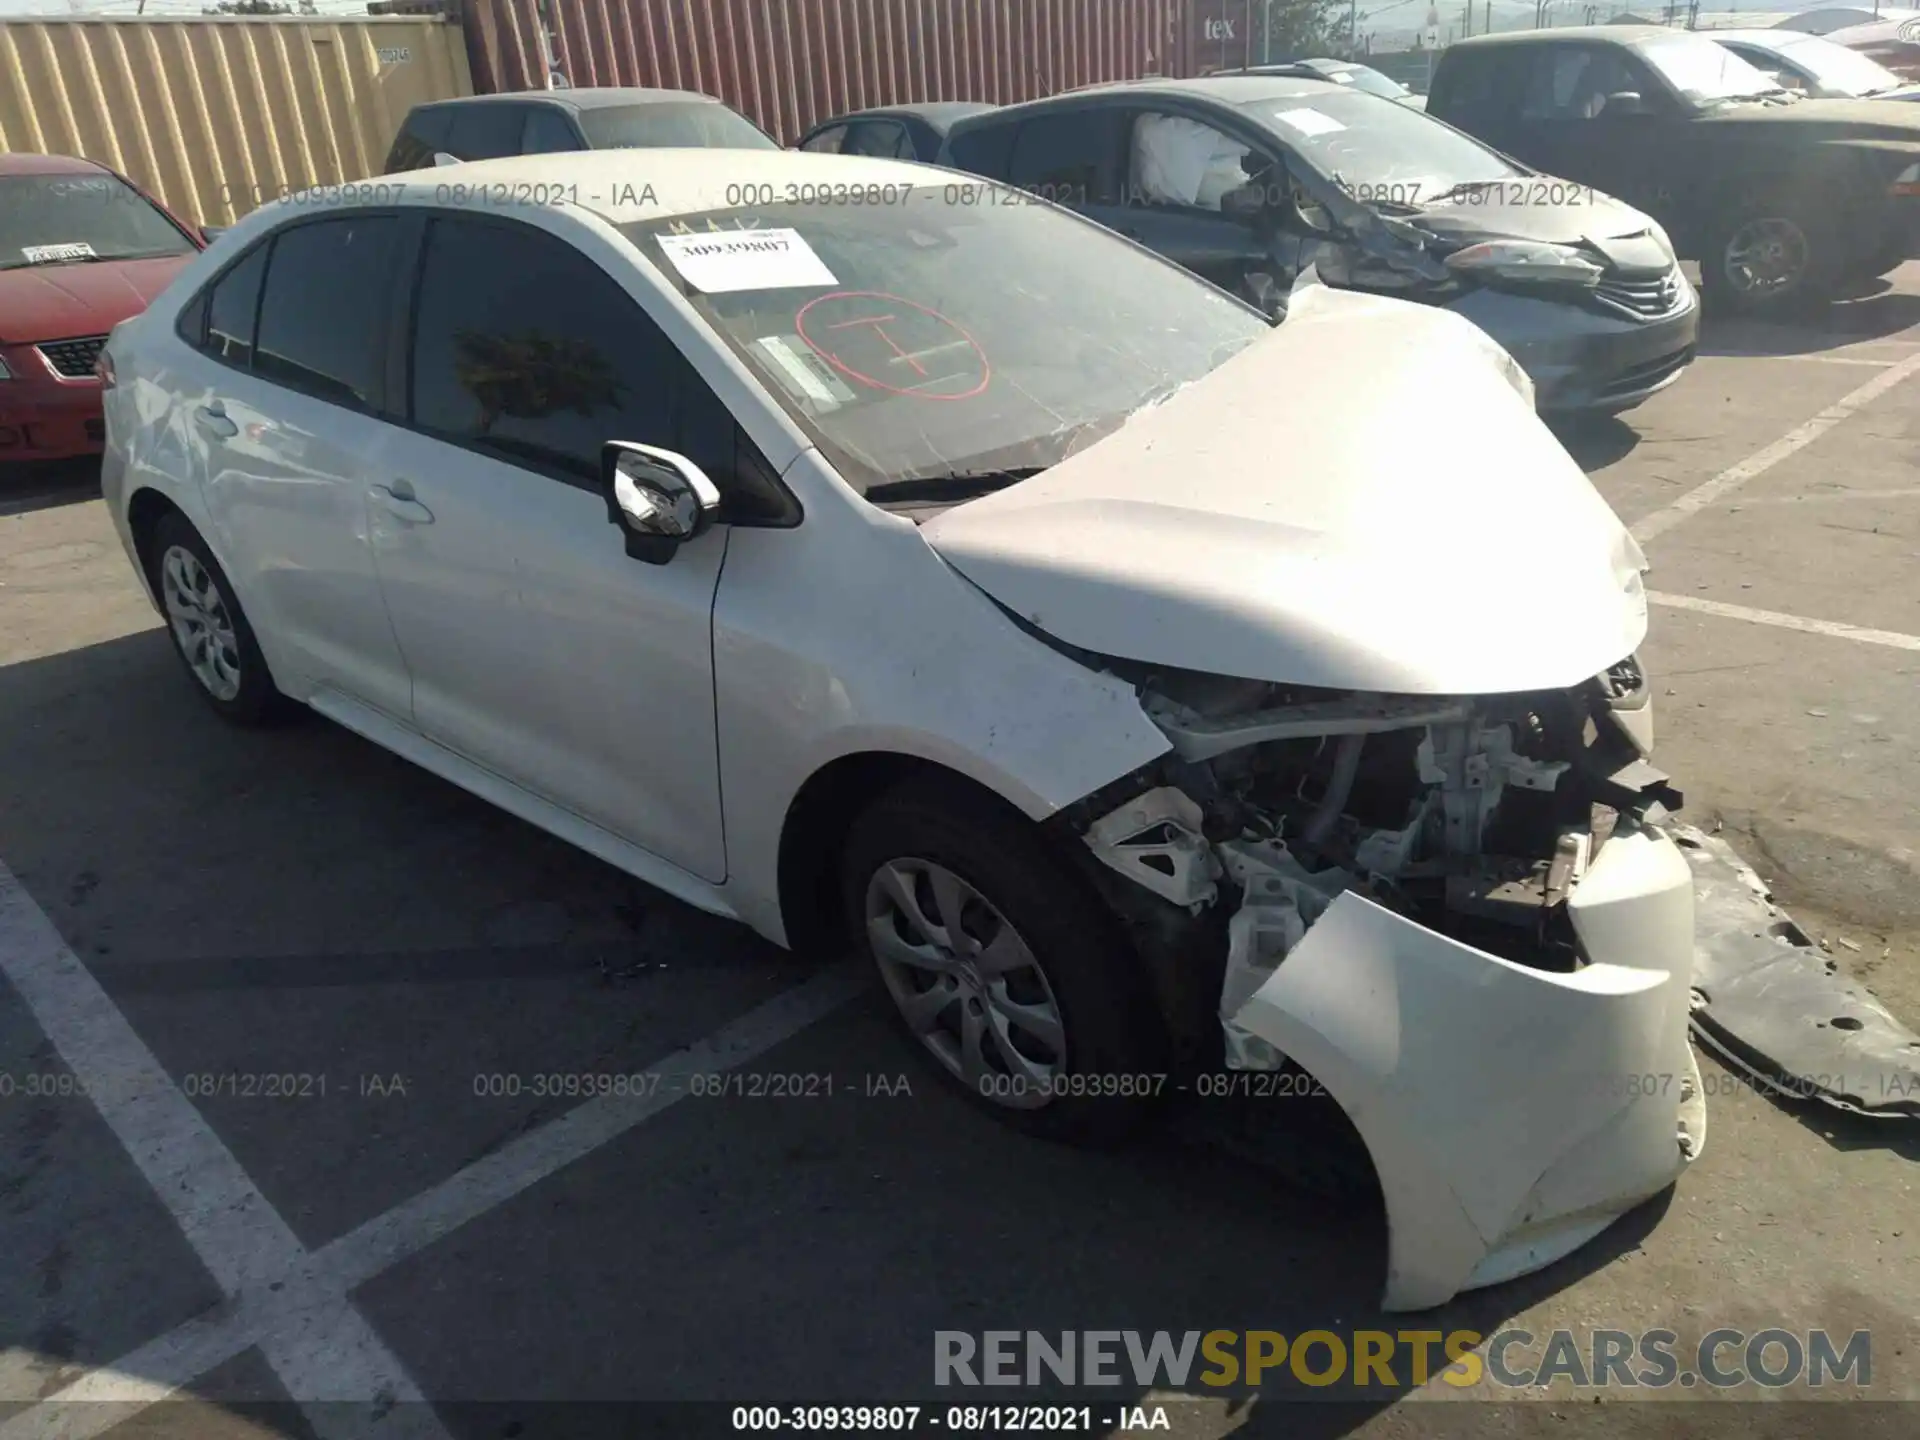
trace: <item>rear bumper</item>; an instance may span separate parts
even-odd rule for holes
[[[0,464],[64,459],[101,453],[105,441],[100,385],[94,378],[69,379],[55,375],[34,346],[24,344],[0,347],[0,356],[13,378],[0,380]]]
[[[1233,1023],[1290,1057],[1318,1080],[1351,1118],[1373,1161],[1387,1212],[1389,1258],[1384,1308],[1413,1311],[1442,1304],[1458,1292],[1531,1272],[1567,1254],[1676,1179],[1704,1146],[1706,1111],[1687,1033],[1695,940],[1693,874],[1672,839],[1640,830],[1609,839],[1567,903],[1589,964],[1569,975],[1533,970],[1449,939],[1349,892],[1335,901],[1233,1018]]]
[[[1649,322],[1606,315],[1579,304],[1485,289],[1471,292],[1448,307],[1476,323],[1514,356],[1535,384],[1537,408],[1544,413],[1613,413],[1633,407],[1675,382],[1694,358],[1699,322],[1698,300],[1688,286],[1681,307],[1672,314]]]

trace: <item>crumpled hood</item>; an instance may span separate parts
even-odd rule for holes
[[[1647,629],[1641,551],[1587,478],[1509,384],[1505,353],[1466,319],[1433,308],[1313,286],[1297,290],[1286,323],[1222,366],[1040,476],[937,515],[921,533],[952,566],[1021,618],[1068,644],[1120,658],[1280,683],[1425,694],[1493,693],[1572,686],[1635,651]]]
[[[1415,226],[1444,240],[1468,244],[1490,239],[1515,238],[1562,244],[1589,242],[1624,270],[1667,270],[1674,263],[1671,254],[1653,236],[1653,221],[1633,207],[1572,182],[1539,176],[1526,177],[1434,205],[1417,215],[1405,217]],[[1545,197],[1577,195],[1570,203],[1546,203]]]
[[[135,260],[33,266],[0,271],[0,342],[25,343],[106,334],[119,322],[142,312],[198,252]]]

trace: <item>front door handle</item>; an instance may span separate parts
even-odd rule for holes
[[[409,495],[402,495],[386,486],[374,485],[368,490],[370,500],[403,522],[414,525],[428,525],[434,523],[434,516],[430,509]]]
[[[194,415],[197,422],[201,427],[222,438],[230,438],[237,434],[238,426],[227,416],[222,402],[215,400],[211,404],[195,408]]]

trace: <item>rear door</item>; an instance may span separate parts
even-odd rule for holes
[[[711,608],[729,531],[721,524],[657,566],[630,559],[599,487],[601,446],[624,439],[684,452],[727,491],[737,458],[733,420],[631,293],[590,256],[552,232],[504,217],[436,212],[427,223],[411,288],[410,342],[378,461],[371,515],[372,544],[393,629],[413,675],[412,713],[419,731],[477,764],[709,881],[724,878],[711,655]],[[539,285],[501,285],[498,277],[532,275]]]
[[[391,213],[334,213],[294,222],[255,246],[218,277],[182,328],[199,353],[188,388],[174,387],[220,553],[284,688],[303,699],[316,688],[333,688],[404,721],[410,702],[409,682],[382,603],[367,540],[366,477],[378,431],[400,219]]]

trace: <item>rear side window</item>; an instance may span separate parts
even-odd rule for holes
[[[521,153],[530,154],[568,152],[580,149],[581,143],[563,115],[549,106],[536,105],[528,107],[521,143]]]
[[[823,129],[808,137],[800,147],[803,151],[813,153],[840,153],[848,132],[847,125],[835,125]]]
[[[1061,204],[1110,204],[1118,202],[1125,149],[1126,113],[1118,108],[1099,106],[1036,116],[1022,124],[1012,146],[1007,179],[1015,186]]]
[[[382,369],[398,221],[389,216],[365,216],[301,223],[279,233],[273,244],[260,304],[254,372],[277,383],[350,408],[367,409],[375,405]]]
[[[408,117],[395,141],[385,166],[386,174],[432,167],[435,152],[446,150],[452,115],[446,108],[421,108],[413,111]]]
[[[1503,86],[1504,72],[1512,69],[1512,57],[1491,50],[1477,54],[1448,52],[1440,62],[1428,103],[1428,112],[1447,119],[1490,119],[1507,114],[1514,108],[1514,98]]]
[[[516,104],[479,103],[452,107],[453,122],[446,149],[462,161],[489,159],[519,154],[525,118],[524,107]]]
[[[258,307],[269,247],[263,244],[256,247],[229,269],[215,283],[208,294],[205,332],[200,347],[208,356],[238,368],[250,368]]]

